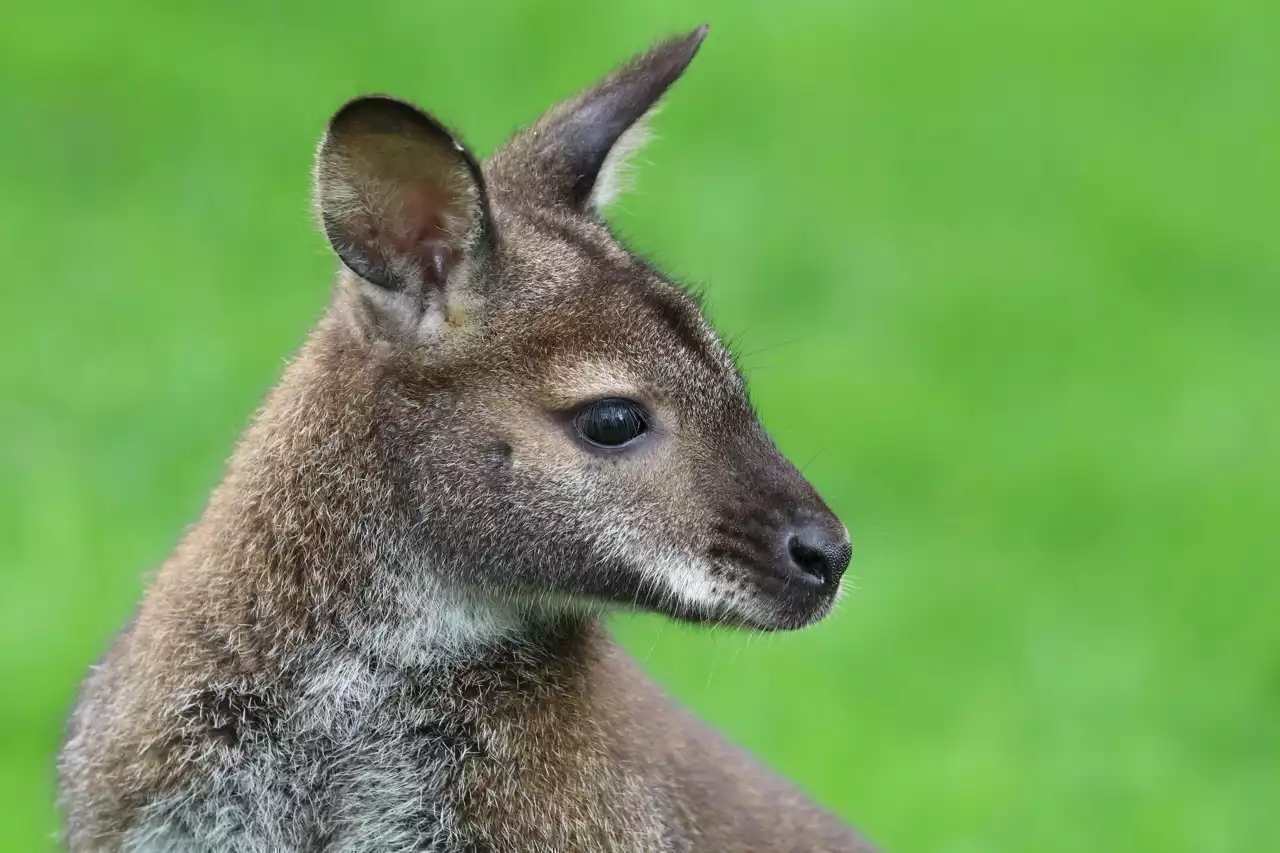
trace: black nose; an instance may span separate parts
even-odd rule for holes
[[[809,585],[835,587],[851,560],[851,545],[847,534],[841,525],[833,519],[825,524],[809,519],[798,520],[784,535],[785,545],[784,564],[789,574]]]

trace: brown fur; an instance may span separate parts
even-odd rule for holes
[[[842,526],[761,430],[729,354],[702,319],[695,301],[622,246],[597,216],[594,188],[610,151],[684,69],[703,36],[702,31],[657,47],[520,134],[483,168],[433,119],[389,98],[358,100],[336,115],[319,153],[316,191],[324,229],[345,264],[331,306],[242,439],[205,512],[158,574],[131,623],[85,682],[59,763],[67,842],[73,850],[842,851],[866,849],[852,832],[665,698],[608,636],[597,615],[608,606],[640,606],[678,618],[774,628],[800,627],[827,613],[848,552]],[[639,400],[653,416],[652,432],[625,453],[586,447],[573,431],[573,411],[603,396]],[[776,543],[800,527],[812,530],[835,575],[819,594],[800,591]]]

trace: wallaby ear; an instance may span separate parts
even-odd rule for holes
[[[379,95],[351,100],[333,116],[319,148],[315,172],[315,196],[323,229],[334,251],[353,273],[378,288],[410,295],[420,311],[444,308],[446,283],[464,267],[473,267],[489,249],[492,229],[482,174],[474,157],[441,123],[408,103]]]
[[[496,187],[535,203],[596,213],[611,201],[621,186],[627,158],[645,140],[645,119],[665,92],[691,62],[708,30],[706,24],[686,35],[660,43],[647,52],[636,57],[591,88],[551,109],[533,125],[512,139],[494,157],[488,168]]]

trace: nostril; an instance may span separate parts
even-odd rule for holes
[[[806,580],[819,584],[825,583],[830,579],[831,567],[826,555],[820,550],[800,536],[793,534],[788,541],[788,553],[793,564],[797,568],[804,574]]]
[[[803,520],[786,534],[785,544],[784,569],[790,577],[810,585],[835,589],[850,561],[851,549],[848,537],[842,526],[838,530],[832,525]]]

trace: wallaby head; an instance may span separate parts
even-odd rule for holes
[[[421,574],[422,585],[404,581],[399,604],[412,610],[416,588],[527,615],[620,602],[679,617],[772,629],[801,627],[823,616],[831,606],[851,551],[845,528],[761,428],[731,354],[704,320],[697,300],[619,242],[601,218],[650,111],[691,60],[706,33],[704,27],[643,54],[587,91],[555,107],[481,164],[455,134],[413,105],[387,97],[358,98],[336,112],[319,147],[314,192],[323,229],[343,266],[331,310],[302,357],[305,373],[345,392],[341,405],[361,412],[372,448],[353,487],[379,497],[361,509],[387,540],[379,549],[399,574]]]

